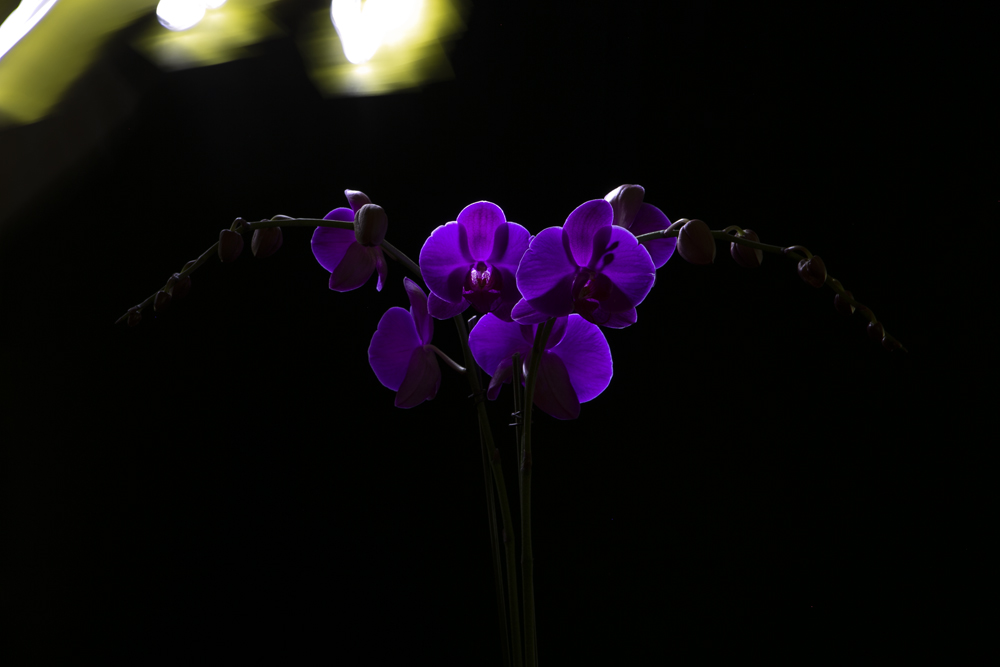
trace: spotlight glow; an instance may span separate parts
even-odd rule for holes
[[[181,31],[188,30],[201,21],[205,14],[205,2],[198,0],[160,0],[156,10],[159,21],[165,28],[174,31]]]
[[[340,38],[346,58],[352,63],[361,64],[371,59],[383,42],[394,42],[414,26],[418,21],[421,7],[421,0],[368,0],[362,5],[361,0],[333,0],[331,4],[331,18]]]

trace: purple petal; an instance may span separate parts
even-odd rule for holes
[[[512,306],[522,297],[516,283],[516,273],[520,262],[529,246],[531,235],[524,227],[515,223],[508,223],[497,228],[494,240],[492,253],[487,261],[495,270],[499,270],[502,276],[501,299]]]
[[[344,292],[356,289],[365,284],[374,272],[376,265],[376,259],[373,252],[374,248],[366,248],[355,242],[347,248],[342,260],[330,275],[329,288],[339,292]]]
[[[602,308],[598,304],[598,307],[589,313],[581,311],[578,313],[586,320],[592,323],[606,328],[619,329],[625,328],[634,324],[637,320],[637,315],[635,307],[621,312],[613,313]]]
[[[440,385],[441,377],[440,367],[435,354],[432,350],[423,347],[419,347],[413,351],[409,361],[404,379],[395,398],[395,406],[401,408],[411,408],[435,397]]]
[[[518,323],[527,325],[536,324],[543,322],[549,318],[549,316],[534,309],[523,297],[513,308],[511,314],[511,319]]]
[[[470,305],[464,298],[457,303],[453,303],[442,300],[435,294],[431,292],[428,297],[428,310],[432,317],[441,320],[449,319],[465,311]]]
[[[628,229],[636,236],[666,229],[671,225],[670,221],[662,211],[653,205],[644,203],[640,208],[633,223]],[[655,268],[660,268],[670,259],[676,246],[677,238],[660,239],[644,244],[653,261]]]
[[[529,301],[532,307],[550,316],[560,316],[569,314],[573,307],[572,284],[578,266],[572,259],[564,242],[564,233],[561,228],[553,227],[542,231],[532,240],[519,265],[516,275],[517,285],[523,297]]]
[[[545,349],[549,349],[558,345],[564,336],[568,321],[568,317],[561,317],[556,319],[547,339]],[[531,339],[533,345],[533,335]],[[535,329],[537,333],[537,327]]]
[[[368,352],[369,362],[379,381],[390,390],[397,391],[402,384],[411,358],[415,349],[420,348],[422,344],[412,317],[408,311],[399,307],[392,307],[383,315],[373,336]]]
[[[480,318],[470,334],[469,343],[474,359],[485,372],[491,375],[496,373],[498,368],[505,359],[509,360],[518,351],[524,359],[531,352],[531,343],[525,340],[523,329],[530,331],[531,327],[502,321],[490,312]]]
[[[463,247],[462,238],[464,231],[457,222],[450,222],[435,229],[422,247],[419,257],[419,263],[423,278],[430,291],[436,294],[444,301],[455,303],[463,301],[462,290],[465,279],[472,265],[473,259]]]
[[[354,214],[363,206],[371,203],[370,199],[363,192],[347,189],[344,193],[348,200],[349,204],[351,207],[352,215],[351,219],[354,220]]]
[[[378,274],[377,291],[381,291],[387,279],[387,264],[383,253],[381,247],[377,247],[372,250],[376,261],[376,270]]]
[[[428,314],[427,296],[425,294],[415,282],[408,278],[404,278],[404,288],[407,293],[411,306],[410,312],[414,322],[417,333],[421,340],[421,344],[424,345],[431,343],[433,332],[433,321]]]
[[[602,199],[587,201],[575,209],[568,217],[563,227],[568,239],[569,248],[573,258],[578,266],[587,266],[592,254],[594,237],[599,229],[611,225],[614,218],[613,210],[610,204]]]
[[[644,196],[644,189],[638,185],[625,184],[617,188],[605,196],[605,200],[611,204],[614,212],[613,224],[631,230],[631,226],[642,203]]]
[[[578,315],[574,314],[569,316],[565,332],[559,344],[549,350],[549,354],[558,356],[564,363],[577,398],[582,403],[593,399],[605,390],[609,384],[613,374],[612,359],[609,346],[603,333],[599,327],[586,321]]]
[[[457,219],[457,223],[465,228],[468,234],[468,247],[472,260],[486,260],[492,253],[495,230],[506,222],[503,212],[497,205],[486,201],[481,201],[465,207],[460,213]],[[421,259],[421,267],[423,263]]]
[[[513,358],[511,357],[501,362],[497,368],[495,369],[488,387],[487,395],[490,400],[496,400],[501,388],[504,383],[510,382],[513,376]]]
[[[332,273],[341,262],[349,245],[356,242],[354,230],[325,227],[317,227],[314,232],[311,243],[313,253],[318,262],[328,271]],[[350,209],[338,208],[327,214],[324,218],[328,220],[353,221],[354,216]]]
[[[566,420],[578,418],[580,413],[580,403],[571,381],[569,372],[561,357],[549,352],[543,354],[539,364],[535,388],[534,404],[550,415],[558,419]]]
[[[638,305],[646,296],[652,287],[655,280],[655,269],[647,250],[637,242],[631,232],[619,227],[612,227],[611,243],[617,245],[613,252],[605,255],[605,259],[612,257],[599,271],[613,283],[612,295],[600,303],[602,307],[612,312],[620,312]]]

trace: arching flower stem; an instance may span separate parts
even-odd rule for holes
[[[531,536],[531,470],[532,466],[531,443],[532,410],[539,365],[550,333],[556,318],[549,318],[537,331],[532,351],[522,406],[523,426],[521,457],[519,472],[521,503],[522,557],[522,570],[525,625],[525,648],[526,662],[529,667],[534,667],[537,662],[537,655],[533,583],[533,554]]]
[[[446,354],[433,344],[425,346],[429,348],[434,352],[450,367],[456,371],[463,374],[467,372],[466,368],[460,365],[449,357]]]
[[[737,227],[731,226],[723,230],[712,230],[711,234],[715,239],[742,245],[765,252],[782,255],[797,261],[811,257],[811,253],[802,246],[791,246],[787,247],[767,244],[753,241],[741,235]],[[855,307],[872,325],[879,322],[870,309],[854,299],[843,287],[840,281],[828,275],[825,284],[850,305]],[[663,238],[675,237],[679,235],[678,222],[673,223],[670,228],[641,235],[636,238],[640,244]],[[899,350],[908,351],[901,343],[887,332],[883,332],[885,340],[888,345],[899,345]],[[802,249],[807,254],[800,254],[794,249]]]

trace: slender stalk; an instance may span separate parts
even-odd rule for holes
[[[494,444],[485,405],[485,394],[477,373],[471,372],[467,374],[475,402],[481,430],[488,451],[501,512],[503,527],[502,537],[505,549],[505,561],[507,566],[508,602],[513,662],[516,667],[522,667],[519,606],[518,601],[516,560],[513,525],[500,458],[499,451]],[[467,368],[474,368],[474,361],[468,342],[469,335],[463,316],[459,315],[453,318],[457,326]]]
[[[494,496],[495,491],[489,463],[490,455],[487,449],[487,439],[480,422],[480,437],[484,479],[486,494],[487,511],[490,534],[498,618],[498,631],[500,639],[504,667],[511,667],[510,642],[507,625],[503,587],[503,578],[499,557],[499,545],[496,521],[496,512]]]
[[[753,241],[740,235],[740,230],[733,225],[723,230],[711,230],[713,238],[742,245],[765,252],[782,255],[797,261],[813,256],[810,252],[801,246],[792,246],[788,247],[766,244]],[[871,310],[847,294],[839,280],[828,274],[825,284],[848,303],[856,308],[870,323],[874,324],[878,321]],[[658,239],[675,237],[679,236],[679,229],[676,223],[666,229],[637,236],[638,243],[646,243]],[[901,343],[885,330],[883,336],[890,345],[898,345],[900,350],[908,351]],[[805,254],[798,254],[794,249],[801,249]],[[735,235],[729,232],[736,232]]]
[[[528,667],[534,667],[537,663],[537,640],[536,636],[533,581],[533,554],[531,536],[531,470],[532,466],[531,435],[533,399],[541,356],[556,318],[551,318],[537,329],[528,373],[522,410],[524,422],[522,438],[520,473],[522,547],[522,569],[525,625],[525,654]]]

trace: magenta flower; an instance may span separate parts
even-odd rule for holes
[[[511,321],[510,310],[521,297],[515,278],[518,265],[530,241],[530,233],[519,224],[507,222],[501,209],[493,203],[482,201],[466,206],[455,220],[435,229],[420,251],[419,261],[422,275],[430,292],[429,311],[435,318],[446,319],[461,313],[471,304],[481,313],[493,313],[505,321]]]
[[[379,381],[388,388],[396,392],[395,405],[401,408],[410,408],[435,397],[440,385],[441,371],[432,346],[433,322],[428,313],[426,295],[412,280],[404,277],[404,284],[411,306],[409,311],[399,307],[390,308],[382,317],[374,334],[368,352],[369,362]]]
[[[625,228],[636,236],[666,229],[670,226],[671,222],[659,208],[643,202],[644,190],[641,186],[627,184],[618,187],[604,197],[612,206],[614,213],[614,225]],[[655,268],[660,268],[670,259],[676,246],[677,238],[666,238],[652,241],[644,244],[652,259]]]
[[[377,290],[380,292],[387,277],[387,266],[382,250],[378,245],[380,238],[374,244],[366,246],[360,243],[354,230],[325,227],[317,227],[313,235],[311,243],[313,253],[318,262],[331,273],[329,281],[329,289],[341,292],[353,290],[365,284],[377,269],[378,275]],[[338,208],[331,211],[323,218],[327,220],[354,221],[357,213],[364,205],[371,203],[368,197],[360,191],[344,190],[351,208]]]
[[[655,280],[655,268],[649,253],[628,230],[613,224],[614,210],[610,202],[600,199],[586,202],[574,210],[568,217],[563,227],[547,228],[534,237],[521,261],[516,274],[517,284],[523,298],[514,308],[512,314],[514,320],[523,324],[531,324],[576,312],[590,322],[612,328],[623,328],[636,322],[636,307],[649,292]]]
[[[541,409],[557,419],[576,419],[580,413],[580,404],[591,400],[603,392],[609,384],[613,373],[610,349],[601,329],[575,314],[555,320],[539,364],[534,403]],[[537,326],[505,322],[489,313],[477,323],[470,334],[469,344],[476,362],[492,377],[488,390],[488,397],[492,400],[496,398],[503,383],[510,382],[513,375],[513,355],[519,352],[526,376]]]

